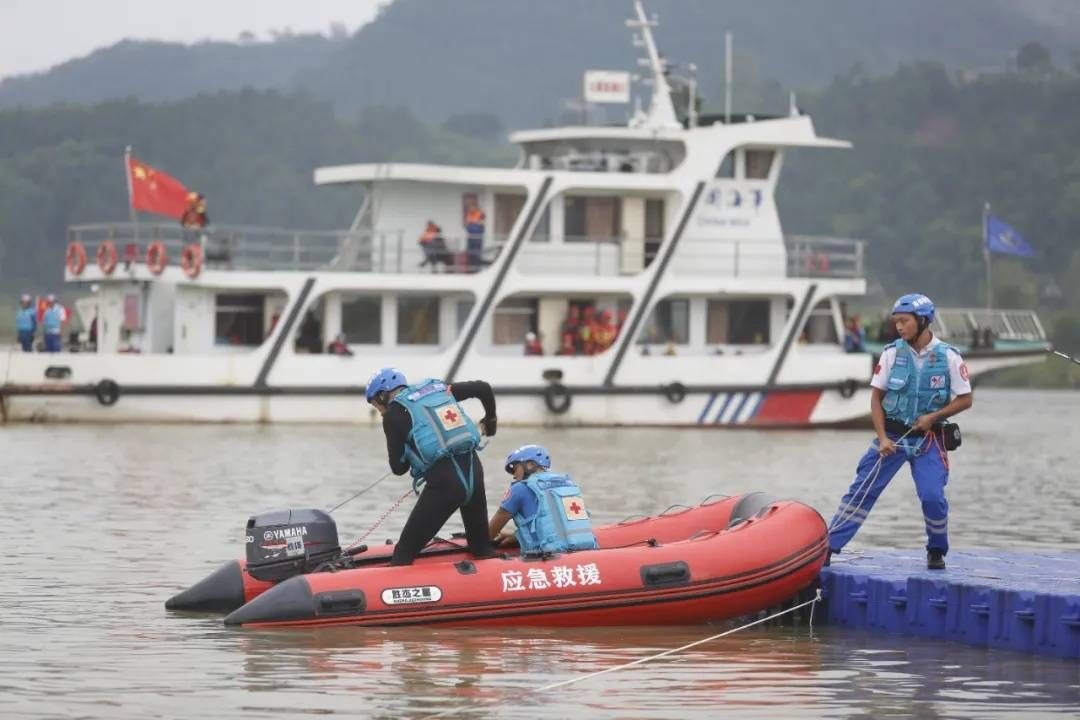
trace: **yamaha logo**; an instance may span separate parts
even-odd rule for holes
[[[274,533],[270,530],[266,530],[263,534],[264,541],[271,541],[274,537]]]

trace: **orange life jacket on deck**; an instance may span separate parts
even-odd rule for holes
[[[420,241],[420,245],[430,245],[441,233],[441,229],[436,225],[432,223],[429,223],[421,236]]]
[[[485,213],[477,207],[473,207],[466,213],[465,220],[466,225],[482,225],[485,221]]]

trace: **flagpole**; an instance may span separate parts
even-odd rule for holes
[[[131,145],[125,147],[124,161],[125,173],[129,198],[129,203],[128,201],[130,221],[133,227],[134,241],[137,243],[139,239],[139,234],[137,216],[133,204],[133,189],[131,173]]]
[[[988,219],[991,207],[988,202],[984,204],[982,219],[983,241],[983,252],[986,268],[986,304],[987,310],[992,310],[992,283],[991,260],[991,255],[988,243]]]

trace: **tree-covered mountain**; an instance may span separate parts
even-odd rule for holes
[[[442,0],[397,0],[384,8],[379,17],[349,38],[289,37],[270,43],[202,43],[190,46],[163,43],[125,42],[36,75],[0,81],[0,107],[39,106],[57,102],[90,102],[134,96],[142,100],[180,99],[199,93],[242,88],[307,90],[349,112],[372,105],[406,106],[419,116],[437,123],[453,115],[484,112],[511,126],[533,125],[558,116],[564,103],[580,96],[581,74],[585,68],[634,69],[636,57],[624,19],[630,16],[630,0]],[[723,74],[724,32],[734,32],[738,66],[744,74],[774,79],[785,88],[821,87],[856,64],[875,74],[890,73],[902,62],[934,59],[954,68],[1004,68],[1020,45],[1033,40],[1048,48],[1062,66],[1071,63],[1071,53],[1080,47],[1080,3],[1052,0],[716,0],[649,0],[646,7],[662,19],[656,34],[662,49],[674,62],[697,64],[702,87],[716,98]],[[737,102],[745,89],[736,87]]]

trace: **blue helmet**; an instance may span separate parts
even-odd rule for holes
[[[897,299],[892,309],[892,314],[901,313],[909,313],[922,318],[926,318],[927,322],[933,322],[935,317],[935,306],[931,299],[922,294],[916,293],[906,294]]]
[[[395,389],[395,388],[408,385],[405,375],[399,369],[387,367],[376,371],[369,379],[366,386],[366,399],[370,404],[378,393]]]
[[[529,444],[518,448],[510,453],[506,459],[505,470],[509,473],[513,472],[512,466],[518,462],[532,461],[545,470],[549,470],[551,463],[549,452],[544,447],[534,444]]]

